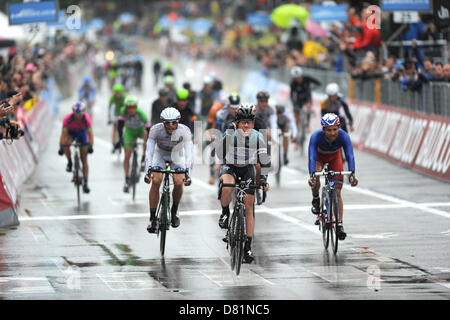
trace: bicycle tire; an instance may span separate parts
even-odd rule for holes
[[[320,212],[321,217],[320,226],[322,233],[323,243],[325,250],[327,250],[329,245],[329,238],[330,233],[329,232],[329,228],[327,224],[327,214],[326,216],[327,211],[326,211],[329,206],[328,204],[327,195],[325,190],[323,190],[322,193],[321,205]]]
[[[77,191],[77,204],[79,208],[80,206],[81,200],[81,196],[80,185],[81,187],[80,178],[80,166],[78,153],[75,153],[74,160],[74,181]]]
[[[137,153],[135,149],[133,152],[132,165],[131,169],[130,182],[132,185],[132,199],[134,202],[135,198],[136,191],[137,175]]]
[[[235,247],[235,256],[236,254],[235,261],[235,270],[237,277],[240,273],[240,272],[243,260],[244,252],[244,248],[246,237],[246,235],[244,226],[245,212],[244,214],[245,208],[241,205],[238,212],[237,237]]]
[[[330,194],[331,212],[330,210],[331,216],[330,235],[333,253],[336,254],[338,250],[338,241],[337,226],[339,214],[339,210],[336,191],[335,190],[331,190]]]
[[[168,220],[168,201],[167,196],[163,193],[161,200],[161,204],[160,217],[159,215],[160,222],[159,226],[160,230],[160,252],[162,257],[164,257],[165,251],[166,239]]]
[[[229,227],[228,238],[228,242],[230,249],[230,262],[231,270],[234,271],[236,264],[236,257],[235,253],[236,249],[236,232],[238,224],[237,211],[238,210],[237,206],[235,206],[230,220]]]
[[[283,147],[281,137],[283,136],[279,137],[280,141],[279,140],[278,157],[278,169],[275,176],[276,180],[277,187],[280,187],[281,179],[281,170],[284,163],[283,162],[282,154],[283,150]]]

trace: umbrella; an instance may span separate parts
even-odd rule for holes
[[[208,20],[203,18],[199,18],[193,22],[191,26],[194,31],[207,31],[212,27],[212,23]]]
[[[273,23],[279,27],[284,28],[289,28],[291,25],[291,19],[295,19],[299,20],[304,27],[306,25],[306,21],[310,14],[304,7],[298,5],[292,4],[284,4],[274,9],[270,17]]]
[[[127,13],[122,13],[119,17],[119,21],[124,24],[126,24],[130,23],[134,20],[134,16],[130,13],[125,12]]]
[[[305,30],[313,36],[316,37],[320,38],[327,37],[328,33],[321,25],[310,18],[309,17],[306,21],[306,23]]]
[[[104,20],[99,18],[97,18],[93,19],[90,23],[90,26],[91,28],[100,29],[104,28],[105,24],[105,22]]]

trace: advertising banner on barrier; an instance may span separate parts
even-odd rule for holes
[[[352,141],[358,149],[365,150],[420,172],[450,182],[450,119],[436,116],[418,114],[413,112],[382,105],[364,103],[357,101],[350,101],[350,109],[354,118],[355,131],[351,135]]]

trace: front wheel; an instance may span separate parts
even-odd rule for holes
[[[335,190],[332,190],[330,194],[331,210],[331,216],[330,235],[333,252],[335,254],[337,253],[338,249],[338,236],[337,227],[339,216],[339,210],[337,196]]]
[[[329,243],[329,238],[330,233],[329,229],[329,225],[327,222],[327,212],[329,205],[327,197],[325,190],[323,190],[322,193],[321,205],[320,210],[320,228],[322,232],[323,244],[325,249],[328,249]]]
[[[159,220],[160,242],[160,252],[162,257],[164,257],[166,240],[166,235],[168,228],[169,223],[168,219],[169,201],[167,195],[163,194],[161,200],[161,205],[159,215]]]

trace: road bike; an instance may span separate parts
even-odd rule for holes
[[[170,208],[170,176],[174,174],[183,174],[187,176],[188,170],[170,170],[170,162],[166,162],[166,169],[151,168],[151,172],[147,174],[156,173],[163,173],[163,189],[157,209],[157,226],[156,231],[157,235],[160,239],[160,252],[162,257],[164,257],[165,251],[166,238],[166,234],[170,227],[170,220],[171,215]],[[144,182],[149,183],[146,177]]]
[[[62,147],[74,147],[73,166],[72,172],[73,174],[72,182],[74,183],[76,189],[77,199],[77,203],[78,207],[80,207],[81,197],[81,192],[80,190],[82,186],[82,172],[81,165],[80,152],[81,144],[77,142],[73,142],[75,143],[62,145]]]
[[[235,188],[236,194],[236,200],[234,204],[233,212],[229,221],[228,229],[226,239],[227,237],[227,249],[230,255],[231,269],[235,271],[236,275],[239,275],[244,255],[244,246],[247,238],[246,233],[245,210],[244,198],[247,195],[246,190],[251,189],[259,189],[262,187],[256,184],[252,184],[252,181],[241,181],[241,177],[238,177],[238,182],[234,184],[224,184],[220,179],[219,186],[219,190],[218,199],[221,200],[222,188],[227,187]],[[266,193],[264,189],[263,194],[263,202],[265,201]]]
[[[139,181],[140,177],[140,173],[144,171],[145,169],[144,165],[143,164],[139,165],[140,162],[138,156],[138,150],[137,152],[138,147],[142,145],[142,142],[135,142],[133,146],[130,171],[129,178],[130,176],[129,185],[132,189],[132,198],[133,202],[135,200],[136,186]]]
[[[338,241],[337,224],[340,219],[338,200],[333,177],[341,175],[346,176],[353,175],[353,171],[344,171],[340,172],[329,170],[329,164],[325,162],[322,172],[317,172],[313,174],[313,180],[323,175],[325,179],[325,185],[322,187],[320,211],[318,216],[319,222],[319,229],[322,233],[323,242],[325,249],[328,249],[330,239],[333,253],[336,254],[338,250]]]

